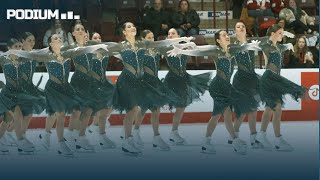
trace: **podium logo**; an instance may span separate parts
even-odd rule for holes
[[[80,15],[74,15],[72,11],[68,11],[67,13],[59,13],[59,10],[55,10],[53,11],[49,9],[43,9],[45,10],[39,9],[8,9],[7,12],[7,19],[16,18],[14,19],[21,20],[31,20],[29,19],[37,20],[60,19],[67,19],[69,20],[80,19]]]
[[[309,96],[312,100],[319,100],[319,85],[312,85],[309,90],[308,92]]]

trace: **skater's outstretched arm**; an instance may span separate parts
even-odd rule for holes
[[[64,47],[61,48],[61,53],[63,57],[70,58],[76,57],[83,54],[91,53],[99,49],[106,49],[107,47],[107,45],[103,44],[98,44],[94,45],[91,45],[82,47],[70,48],[70,46]]]
[[[180,38],[169,39],[158,41],[143,41],[144,45],[145,43],[146,48],[155,48],[160,47],[173,45],[178,44],[181,42],[185,42],[188,43],[195,38],[191,37],[182,37]]]
[[[279,44],[278,47],[279,47],[281,51],[292,50],[294,53],[294,49],[292,43],[288,43],[286,44]]]
[[[257,51],[255,50],[260,51],[261,51],[260,42],[261,41],[252,41],[251,43],[247,43],[242,45],[232,44],[228,45],[228,49],[231,54],[232,54],[243,51],[252,50]]]
[[[49,48],[44,48],[44,49],[28,51],[18,50],[11,49],[4,53],[4,54],[9,56],[10,55],[16,55],[16,56],[35,60],[39,62],[47,62],[53,59],[50,57],[54,56],[50,52]],[[20,59],[19,57],[18,61],[22,61],[24,59]]]
[[[184,50],[179,48],[174,45],[173,47],[174,47],[173,49],[167,52],[168,56],[176,56],[180,54],[182,54],[192,56],[216,56],[217,52],[217,51],[219,48],[219,47],[215,45],[211,45],[197,46],[193,49],[191,50]]]

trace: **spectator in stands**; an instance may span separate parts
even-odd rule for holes
[[[230,6],[232,7],[230,7],[233,13],[233,18],[236,19],[240,19],[241,12],[243,7],[244,1],[245,0],[233,0],[229,3],[231,3]]]
[[[317,7],[316,5],[316,13],[317,11],[316,15],[319,16],[319,4],[319,0],[315,0],[315,4],[318,5]]]
[[[279,14],[282,9],[288,6],[288,1],[286,0],[271,0],[271,7],[273,14],[274,12],[275,17],[279,17]]]
[[[286,28],[286,20],[283,18],[281,18],[277,20],[277,24],[282,28],[287,31],[288,31]],[[285,36],[284,36],[281,43],[285,43],[287,41],[287,37]]]
[[[66,32],[63,28],[60,20],[56,19],[55,19],[52,24],[51,28],[47,30],[44,36],[43,41],[43,45],[44,47],[48,47],[49,46],[48,42],[48,38],[53,34],[58,34],[60,35],[62,39],[63,45],[68,45],[67,36],[66,37]]]
[[[307,45],[307,41],[305,37],[304,36],[302,37],[297,38],[296,44],[294,46],[294,52],[291,52],[289,59],[288,68],[301,68],[310,67],[314,65],[313,57],[311,57],[310,52],[310,51]]]
[[[150,29],[154,34],[154,38],[157,39],[159,35],[160,36],[163,35],[167,35],[168,29],[172,27],[171,26],[169,22],[169,13],[165,11],[162,7],[163,7],[163,3],[162,0],[154,0],[152,8],[148,9],[144,15],[143,20],[144,29]]]
[[[199,34],[199,30],[200,18],[196,11],[190,8],[190,3],[186,0],[182,0],[179,2],[178,11],[174,13],[173,14],[171,17],[172,24],[175,29],[177,30],[181,37],[186,36],[198,35]]]
[[[303,66],[305,68],[312,68],[316,67],[316,64],[314,60],[314,57],[311,51],[308,51],[305,55]]]
[[[262,16],[274,16],[273,11],[272,13],[271,7],[270,0],[247,0],[246,3],[248,11],[248,16],[251,17],[256,18]],[[254,32],[257,37],[258,35],[258,27],[259,25],[256,21],[254,28]]]
[[[309,68],[319,68],[319,46],[318,41],[317,41],[314,47],[309,47],[309,50],[311,51],[307,51],[306,55],[305,53],[304,63],[304,67]]]
[[[270,0],[247,0],[248,15],[252,17],[266,16],[274,16],[274,14],[272,12],[271,7]]]
[[[279,24],[279,26],[281,26],[284,30],[286,26],[286,22],[284,18],[280,18],[277,20],[277,24]]]
[[[287,27],[286,23],[286,19],[282,18],[278,18],[280,19],[277,19],[277,24],[285,30],[285,31],[295,34],[295,31],[294,33],[293,29]],[[281,43],[290,43],[294,44],[295,42],[295,38],[290,38],[286,36],[284,36]]]
[[[314,23],[315,19],[316,18],[308,16],[308,14],[303,10],[299,7],[297,7],[296,2],[295,0],[289,0],[289,4],[288,8],[292,11],[295,16],[296,19],[301,21],[304,24],[308,26],[309,30],[306,32],[309,33],[309,34],[316,30],[316,27],[314,26],[315,22]]]
[[[315,47],[316,48],[311,49],[312,54],[313,56],[314,61],[315,59],[314,63],[315,61],[314,67],[319,68],[319,41],[317,41]]]
[[[280,11],[279,16],[279,18],[287,20],[286,21],[286,26],[287,28],[292,30],[295,34],[306,34],[308,31],[311,32],[311,30],[309,30],[308,26],[301,22],[300,20],[296,19],[295,15],[293,13],[289,8],[284,8]]]

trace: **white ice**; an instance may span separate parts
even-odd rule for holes
[[[76,153],[74,158],[67,158],[58,155],[55,148],[57,144],[56,134],[54,130],[52,136],[52,149],[48,152],[43,149],[38,139],[39,133],[43,132],[43,129],[33,129],[27,131],[27,136],[36,146],[37,153],[30,155],[19,155],[15,147],[10,147],[10,154],[0,156],[0,169],[12,167],[28,167],[28,165],[39,168],[51,167],[65,173],[73,173],[87,175],[96,171],[105,175],[116,176],[128,172],[136,175],[143,174],[172,175],[186,175],[190,176],[197,175],[202,176],[214,175],[225,176],[238,175],[250,175],[250,177],[254,177],[268,174],[272,177],[278,177],[279,173],[283,173],[283,177],[289,173],[293,177],[304,176],[304,172],[310,175],[318,171],[319,133],[319,126],[318,121],[313,121],[305,122],[301,121],[299,122],[282,122],[281,130],[284,137],[295,149],[293,152],[282,152],[258,150],[250,148],[248,123],[244,123],[240,130],[240,137],[246,141],[249,147],[247,155],[239,155],[234,152],[231,145],[227,144],[228,134],[223,123],[219,123],[213,135],[213,142],[216,146],[217,153],[213,155],[204,154],[200,153],[201,145],[206,128],[206,124],[180,124],[179,131],[181,135],[187,140],[188,144],[184,146],[172,146],[171,151],[166,152],[153,150],[152,145],[152,138],[153,134],[151,125],[143,125],[140,130],[143,139],[145,144],[142,155],[137,157],[130,157],[121,152],[121,140],[119,138],[122,126],[111,126],[107,133],[110,138],[116,142],[118,148],[104,150],[99,147],[96,135],[87,133],[87,135],[92,144],[95,144],[96,153]],[[167,140],[171,129],[171,125],[160,125],[160,132],[164,140]],[[269,140],[274,141],[274,134],[271,122],[267,132]],[[257,130],[260,130],[260,123],[257,123]],[[8,170],[2,172],[9,173],[13,170]],[[48,169],[48,173],[53,170]]]

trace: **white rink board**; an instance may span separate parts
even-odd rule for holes
[[[186,112],[212,112],[213,104],[213,100],[210,95],[208,91],[202,96],[201,97],[201,101],[195,102],[190,105],[186,108]],[[281,75],[294,82],[300,85],[301,83],[301,72],[318,72],[318,69],[284,69],[281,71]],[[301,99],[297,102],[293,100],[290,96],[286,96],[285,99],[285,104],[283,108],[284,111],[291,110],[301,110]],[[43,75],[43,78],[41,83],[39,87],[43,89],[44,89],[46,83],[48,79],[48,75],[45,71],[44,73],[35,73],[33,80],[34,84],[38,83],[39,78]],[[213,73],[212,78],[215,76],[216,72],[215,70],[191,70],[187,72],[192,75],[200,74],[202,73],[209,72],[209,71]],[[108,76],[116,76],[120,74],[122,72],[118,71],[110,71],[105,73]],[[159,77],[160,79],[164,78],[168,71],[159,71]],[[168,109],[167,105],[161,109],[161,112],[165,112],[169,113],[172,112]],[[265,70],[263,69],[256,69],[256,72],[261,75],[262,75]],[[5,82],[4,75],[2,72],[0,75],[0,80]],[[35,116],[47,116],[45,115],[47,114],[43,113]],[[259,110],[263,110],[264,108],[265,107],[261,106],[260,105]],[[70,80],[73,73],[70,73],[69,82]],[[118,114],[118,112],[113,112],[113,114]],[[237,71],[235,70],[234,74]]]

